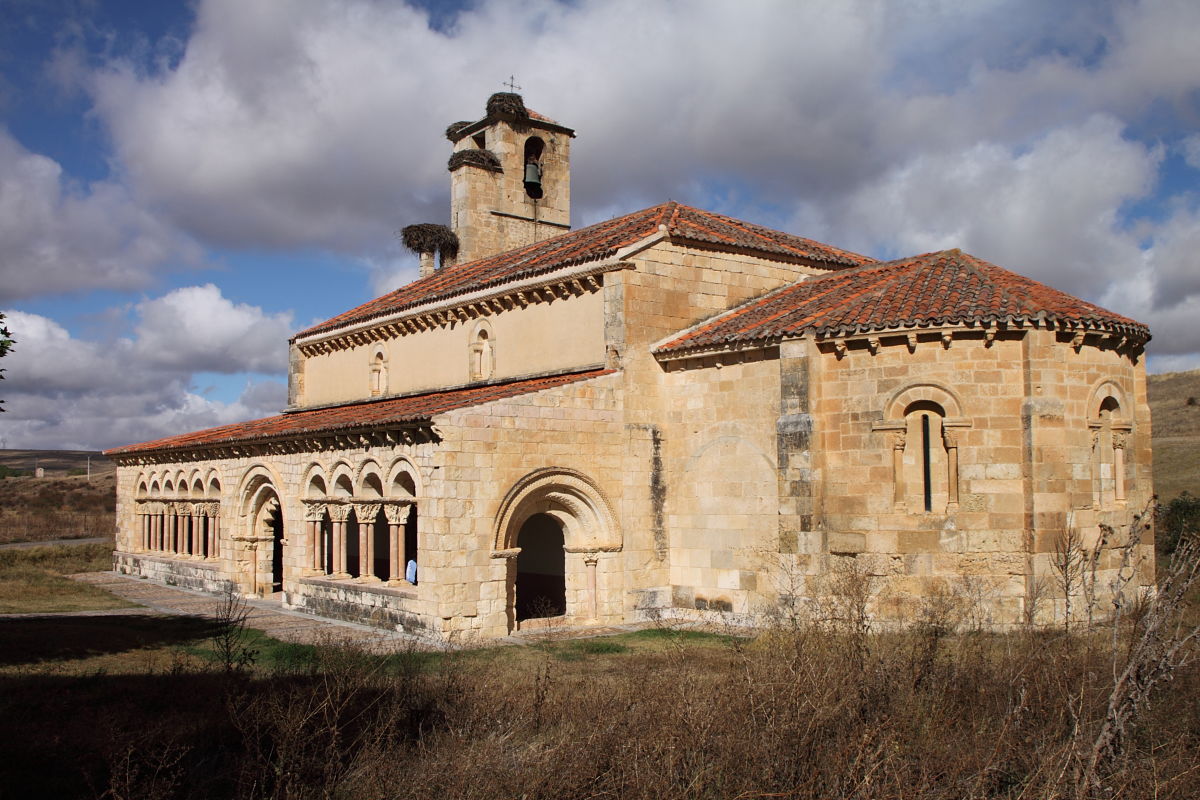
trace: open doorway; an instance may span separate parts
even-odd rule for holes
[[[282,512],[277,503],[274,508],[268,512],[267,524],[272,538],[271,582],[270,593],[283,591],[284,567],[283,548],[284,530]]]
[[[515,592],[515,610],[518,623],[526,619],[559,616],[566,613],[564,531],[558,520],[547,514],[539,513],[532,516],[523,524],[517,538],[517,545],[520,549],[517,561]]]

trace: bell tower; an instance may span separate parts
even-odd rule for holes
[[[540,241],[570,230],[570,196],[569,147],[574,131],[526,108],[519,93],[494,93],[487,101],[485,117],[477,122],[456,122],[445,133],[454,146],[448,165],[451,176],[451,228],[459,240],[458,263],[467,262]]]

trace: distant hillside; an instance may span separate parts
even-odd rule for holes
[[[74,474],[81,470],[86,473],[90,461],[91,474],[94,477],[115,472],[115,465],[99,451],[67,450],[11,450],[0,450],[0,467],[5,467],[9,469],[33,472],[37,466],[44,468],[46,477],[64,476],[69,473]]]
[[[1200,497],[1200,369],[1187,372],[1167,373],[1149,376],[1148,391],[1152,415],[1155,489],[1162,501],[1170,500],[1185,491]]]
[[[115,524],[115,465],[101,454],[92,451],[21,450],[0,450],[0,543],[108,535],[112,534]],[[33,477],[38,466],[45,468],[45,478]],[[90,481],[87,475],[90,456]]]

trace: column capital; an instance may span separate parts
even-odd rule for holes
[[[306,499],[301,500],[305,510],[304,521],[320,521],[326,512],[327,508],[326,500]]]
[[[379,502],[354,502],[354,506],[357,519],[361,522],[373,522],[379,512],[381,505]]]
[[[383,510],[389,524],[403,524],[407,522],[413,505],[409,500],[405,502],[388,502],[383,504]]]
[[[1125,450],[1128,442],[1128,433],[1113,431],[1112,436],[1112,445],[1114,449],[1121,450]]]
[[[335,504],[331,503],[326,505],[326,509],[330,516],[332,521],[342,523],[347,521],[352,508],[349,504]]]

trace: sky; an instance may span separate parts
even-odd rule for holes
[[[0,306],[17,345],[2,362],[0,448],[104,448],[277,413],[285,404],[288,336],[416,278],[417,262],[396,239],[400,227],[417,222],[449,222],[448,123],[482,118],[486,99],[514,75],[528,106],[578,131],[572,146],[572,220],[576,228],[672,199],[885,259],[954,247],[1151,325],[1147,364],[1152,372],[1200,368],[1200,4],[1192,0],[1141,2],[758,0],[484,0],[460,2],[376,0],[0,0]]]

